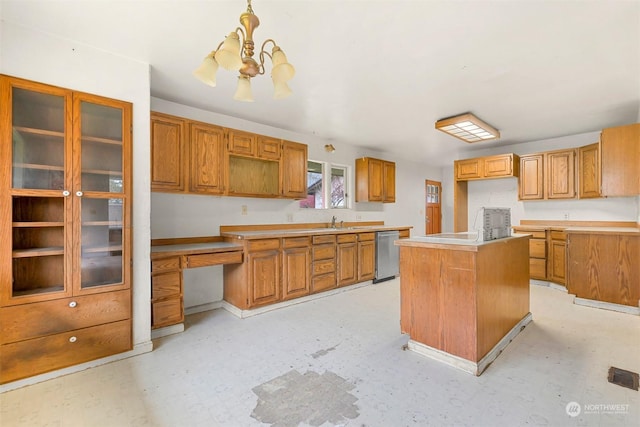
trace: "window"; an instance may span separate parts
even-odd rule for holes
[[[320,162],[309,160],[307,171],[307,198],[300,201],[300,207],[314,209],[341,208],[348,208],[347,194],[348,182],[348,166],[332,165],[324,162]]]

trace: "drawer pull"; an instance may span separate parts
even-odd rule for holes
[[[76,301],[73,301],[69,302],[68,306],[71,308],[75,308],[77,306],[77,302]]]
[[[75,343],[77,341],[77,337],[73,336],[69,338],[69,342],[71,343]]]

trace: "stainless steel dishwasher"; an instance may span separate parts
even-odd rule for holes
[[[395,278],[395,276],[399,274],[399,247],[394,245],[394,241],[399,239],[399,231],[382,231],[376,232],[376,261],[375,276],[372,283],[376,283]]]

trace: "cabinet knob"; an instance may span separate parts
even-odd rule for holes
[[[69,342],[71,343],[75,343],[77,341],[77,337],[73,336],[69,338]]]
[[[75,308],[77,306],[77,302],[76,301],[73,301],[69,302],[68,306],[71,308]]]
[[[62,195],[66,197],[70,195],[70,192],[68,190],[64,190],[62,193]]]
[[[76,194],[76,196],[81,197],[83,196],[83,192],[81,191],[77,191]]]

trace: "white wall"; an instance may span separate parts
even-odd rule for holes
[[[150,196],[149,103],[150,84],[148,64],[115,55],[72,41],[55,37],[30,29],[0,21],[0,73],[121,100],[133,103],[133,199],[133,320],[134,346],[150,346],[150,263],[149,259],[150,237]]]
[[[239,129],[308,144],[309,160],[326,161],[351,167],[349,195],[354,196],[354,160],[361,156],[372,156],[396,162],[396,203],[387,204],[371,203],[352,203],[352,208],[324,210],[300,209],[298,201],[292,200],[184,195],[161,193],[151,193],[151,237],[157,238],[219,235],[219,225],[286,223],[290,214],[295,223],[320,222],[330,222],[333,214],[341,221],[383,221],[389,225],[414,226],[413,233],[424,234],[424,179],[440,180],[441,168],[421,165],[399,159],[390,154],[371,151],[334,141],[329,141],[194,108],[151,97],[151,110],[232,128]],[[216,302],[222,300],[222,266],[185,270],[184,301],[187,308]],[[326,143],[332,143],[337,150],[333,153],[328,153],[323,149]],[[242,205],[247,206],[247,215],[241,215]]]
[[[575,200],[541,201],[518,201],[518,178],[504,178],[491,180],[469,181],[468,186],[468,226],[470,231],[474,230],[475,215],[482,206],[503,207],[510,207],[512,214],[512,224],[517,225],[522,219],[537,220],[559,220],[634,221],[640,220],[640,197],[625,197]],[[498,149],[478,150],[470,154],[467,158],[512,152],[519,155],[552,150],[579,147],[599,141],[599,131],[582,134],[568,136],[507,146]],[[443,171],[450,183],[453,181],[453,166]],[[453,194],[451,190],[445,197],[453,203]],[[448,217],[447,230],[452,231],[453,225]]]

